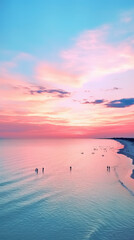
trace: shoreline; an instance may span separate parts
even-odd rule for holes
[[[112,139],[121,143],[124,147],[124,148],[118,150],[117,154],[118,152],[118,154],[122,154],[132,159],[132,163],[134,166],[134,138],[112,138]]]

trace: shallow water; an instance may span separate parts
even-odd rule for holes
[[[131,159],[117,153],[118,149],[123,146],[114,140],[74,139],[47,140],[43,139],[39,140],[0,140],[0,239],[5,240],[14,239],[12,240],[30,239],[34,240],[38,239],[53,240],[84,240],[88,239],[97,240],[105,240],[109,239],[120,240],[134,240],[134,179],[130,178],[133,168]],[[39,170],[37,175],[34,170],[37,166]],[[111,166],[110,172],[107,171],[107,165]],[[40,170],[44,167],[44,174]],[[72,165],[72,171],[69,170]]]

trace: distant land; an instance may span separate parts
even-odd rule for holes
[[[111,138],[109,139],[120,140],[124,140],[132,142],[134,142],[134,138],[127,138],[123,137],[119,138],[114,137],[116,138]]]

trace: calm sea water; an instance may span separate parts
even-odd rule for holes
[[[0,240],[19,240],[23,239],[28,240],[87,240],[107,240],[111,239],[118,240],[134,240],[134,180],[130,177],[133,169],[132,160],[122,155],[118,155],[117,150],[123,146],[113,140],[66,139],[54,140],[48,140],[43,139],[39,140],[0,140]],[[110,173],[107,169],[107,164],[111,166]],[[34,170],[37,166],[39,170],[37,175]],[[40,170],[44,167],[44,174]],[[72,165],[72,171],[69,170]]]

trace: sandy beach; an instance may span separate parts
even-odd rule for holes
[[[132,159],[132,164],[134,164],[134,139],[132,138],[114,138],[115,140],[121,143],[124,147],[125,148],[120,149],[118,152],[118,154],[122,154]]]

